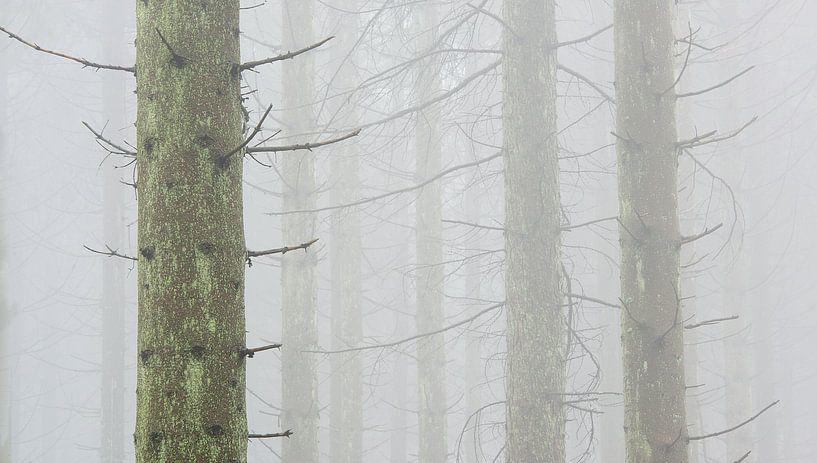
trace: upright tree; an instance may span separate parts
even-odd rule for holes
[[[11,438],[11,396],[12,392],[8,350],[10,346],[7,339],[10,334],[11,312],[9,307],[4,284],[5,279],[5,238],[2,227],[0,227],[0,276],[4,277],[0,285],[0,349],[5,354],[0,356],[0,463],[12,463]],[[9,120],[8,107],[9,96],[8,85],[8,69],[7,65],[10,61],[8,50],[0,50],[0,166],[8,166],[8,142],[7,137]],[[4,177],[8,175],[5,170],[0,174]],[[0,198],[0,208],[4,199]]]
[[[357,206],[337,210],[333,215],[332,226],[331,278],[332,282],[332,335],[333,349],[339,350],[361,345],[363,323],[361,310],[362,294],[361,264],[362,260],[362,242],[360,224],[360,213]],[[330,454],[334,463],[357,463],[362,461],[363,412],[361,359],[359,353],[351,352],[332,356],[332,371],[330,407],[331,442]],[[359,82],[356,44],[358,37],[358,1],[342,0],[337,7],[350,12],[342,15],[338,25],[338,37],[335,49],[335,59],[339,66],[335,79],[335,91],[344,92],[355,90]],[[335,196],[340,203],[349,204],[360,199],[360,151],[357,144],[349,143],[333,155],[331,163]],[[357,126],[359,117],[355,102],[342,98],[343,106],[336,110],[342,124],[349,126]]]
[[[444,324],[443,285],[444,279],[442,229],[442,184],[438,179],[418,190],[416,204],[416,325],[419,333],[429,333],[440,329]],[[419,463],[440,463],[446,461],[447,451],[446,423],[445,352],[444,333],[421,338],[417,345],[419,424]],[[415,181],[419,184],[427,181],[442,169],[441,108],[439,104],[432,104],[418,112],[415,139],[416,168]],[[416,50],[417,55],[428,53],[437,39],[439,22],[438,6],[429,2],[416,5],[413,19],[417,31]],[[414,95],[432,98],[440,93],[442,65],[438,55],[432,54],[419,61]]]
[[[296,434],[283,442],[282,460],[303,463],[318,463],[318,442],[319,412],[316,366],[313,355],[303,351],[315,350],[317,346],[316,270],[317,258],[315,253],[299,253],[287,257],[282,263],[282,342],[284,346],[282,353],[282,410],[281,421],[283,429],[292,429]],[[315,127],[314,103],[314,57],[307,55],[283,63],[283,123],[295,142],[305,142]],[[315,158],[311,151],[301,151],[282,158],[282,172],[283,211],[313,209],[316,201]],[[297,50],[314,43],[313,0],[285,0],[282,4],[282,47],[286,50]],[[303,243],[315,238],[315,213],[297,213],[284,215],[282,226],[283,239],[288,243]]]
[[[615,35],[615,68],[617,123],[616,128],[618,161],[621,267],[622,340],[623,346],[626,459],[628,463],[687,463],[687,425],[686,421],[682,315],[679,292],[679,255],[682,242],[679,227],[677,188],[678,161],[675,113],[675,93],[673,4],[665,0],[623,0],[615,3],[614,21]]]
[[[102,323],[101,460],[113,462],[124,461],[125,391],[125,315],[126,311],[124,279],[127,265],[122,259],[105,259],[103,263],[102,290]],[[123,218],[123,186],[119,179],[120,171],[117,167],[118,158],[109,155],[103,163],[103,236],[106,244],[113,249],[122,249],[125,224]],[[118,62],[128,55],[126,51],[125,25],[127,2],[120,0],[109,0],[103,4],[103,27],[101,41],[103,45],[103,55],[106,62]],[[125,117],[126,76],[121,73],[102,73],[103,112],[107,120],[108,133],[115,137],[126,128]]]
[[[506,258],[505,281],[507,323],[506,395],[506,453],[508,462],[545,463],[562,463],[565,459],[565,429],[564,398],[567,331],[563,314],[563,300],[561,287],[561,224],[556,105],[556,53],[555,0],[505,0],[503,9],[504,93],[503,113],[505,181],[505,246]]]
[[[239,0],[208,2],[184,0],[172,2],[136,1],[138,113],[137,117],[138,177],[138,301],[137,421],[135,439],[137,463],[196,461],[246,462],[247,433],[245,410],[245,367],[242,356],[245,339],[244,296],[244,269],[246,254],[242,221],[242,173],[241,156],[225,156],[241,144],[243,121],[240,95]]]

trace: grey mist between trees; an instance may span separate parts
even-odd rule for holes
[[[557,0],[5,0],[0,12],[0,463],[255,463],[811,463],[817,450],[817,368],[814,364],[817,295],[816,178],[817,106],[817,5],[807,1]]]

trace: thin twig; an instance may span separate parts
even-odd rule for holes
[[[223,161],[227,160],[230,156],[234,155],[247,146],[262,129],[262,125],[269,115],[274,105],[270,104],[265,112],[249,136],[238,146],[229,152],[221,156],[220,160]]]
[[[732,316],[726,317],[707,320],[693,324],[689,324],[684,326],[685,329],[693,329],[705,326],[710,326],[722,322],[726,321],[730,321],[739,319],[739,315],[734,315]]]
[[[750,66],[750,67],[722,82],[707,88],[697,91],[685,93],[681,93],[676,95],[677,98],[684,98],[688,97],[697,96],[717,89],[723,87],[727,85],[749,72],[754,69],[755,66]]]
[[[723,227],[723,223],[719,223],[719,224],[711,228],[707,228],[702,232],[698,234],[686,237],[682,237],[681,244],[686,244],[691,243],[700,239],[715,232]]]
[[[613,24],[611,24],[603,28],[590,34],[580,38],[568,41],[563,42],[559,42],[552,48],[558,48],[577,44],[589,41],[590,40],[613,28]]]
[[[293,430],[288,430],[280,433],[258,434],[249,434],[247,438],[254,439],[278,438],[284,438],[282,437],[288,438],[294,434]]]
[[[93,133],[97,140],[102,142],[119,151],[113,151],[107,148],[104,148],[108,151],[113,154],[117,154],[129,156],[136,156],[138,152],[124,147],[113,142],[109,139],[103,136],[101,132],[98,132],[94,129],[86,122],[83,121],[82,123],[87,129]]]
[[[318,237],[308,242],[295,246],[289,246],[261,251],[247,251],[247,255],[248,263],[252,264],[251,263],[250,259],[254,257],[258,257],[271,255],[278,254],[285,254],[292,251],[298,250],[302,250],[306,251],[312,245],[319,241]]]
[[[135,74],[136,70],[133,66],[129,67],[103,64],[89,61],[83,58],[73,56],[63,53],[43,48],[35,43],[30,42],[0,26],[0,31],[5,33],[11,38],[37,51],[62,58],[79,63],[86,67],[92,67],[98,69],[113,70],[129,72]]]

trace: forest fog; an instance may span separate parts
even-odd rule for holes
[[[809,463],[817,461],[816,337],[817,179],[817,3],[805,0],[2,0],[0,9],[0,463],[140,462],[447,463]]]

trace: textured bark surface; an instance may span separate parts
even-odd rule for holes
[[[418,191],[416,203],[416,248],[417,258],[416,281],[417,299],[416,324],[418,333],[426,333],[440,329],[444,322],[443,293],[444,268],[442,262],[442,202],[440,181],[434,181]],[[422,338],[417,344],[419,423],[419,463],[441,463],[446,461],[447,444],[444,334]],[[439,105],[431,105],[418,113],[415,144],[416,160],[415,183],[422,183],[442,170],[442,152],[440,128],[441,118],[441,109]],[[415,19],[418,33],[416,53],[424,53],[436,40],[439,18],[438,7],[432,4],[422,4],[415,9]],[[422,99],[428,99],[440,93],[440,60],[435,56],[421,61],[417,78],[415,95]]]
[[[121,259],[105,259],[103,263],[102,300],[102,370],[101,403],[102,424],[101,431],[101,460],[105,462],[120,462],[124,460],[125,351],[125,315],[126,303],[124,281],[127,263]],[[116,166],[119,160],[114,157],[108,157],[103,164],[103,227],[104,243],[114,249],[122,249],[126,226],[123,215],[123,204],[124,186],[120,182],[120,173]],[[125,18],[123,12],[128,9],[124,0],[107,0],[103,7],[103,53],[106,62],[119,62],[126,56]],[[102,74],[103,86],[103,112],[108,121],[109,132],[115,138],[120,138],[120,131],[126,127],[124,117],[126,112],[125,93],[125,74],[107,72]]]
[[[317,463],[319,457],[318,448],[319,409],[316,365],[312,354],[303,352],[317,349],[316,267],[317,257],[315,252],[297,252],[287,255],[282,261],[282,344],[282,408],[281,423],[282,429],[292,429],[295,435],[283,441],[283,462]],[[297,136],[314,130],[315,125],[312,104],[314,100],[314,55],[308,53],[282,63],[283,77],[283,119],[289,135],[294,135],[293,144],[310,141],[307,137]],[[281,159],[283,211],[315,208],[315,157],[311,151],[299,151],[285,154]],[[315,43],[313,28],[313,0],[285,0],[282,5],[283,13],[282,45],[284,50],[296,50]],[[286,244],[304,243],[315,238],[315,215],[310,213],[284,215],[283,220],[283,239]]]
[[[245,366],[240,351],[245,345],[244,272],[245,247],[242,222],[241,156],[224,163],[218,159],[241,143],[243,122],[239,90],[239,0],[204,2],[189,0],[137,0],[138,188],[139,192],[138,279],[139,315],[137,374],[137,422],[135,436],[137,462],[246,462],[247,434],[245,411]]]
[[[331,270],[332,290],[332,337],[333,349],[343,349],[362,345],[362,315],[361,311],[362,291],[361,268],[362,254],[360,220],[360,213],[357,207],[350,207],[333,213]],[[360,355],[356,353],[346,353],[332,356],[331,407],[330,418],[331,432],[330,453],[333,463],[358,463],[362,461],[363,410],[362,401],[362,372]],[[332,155],[331,168],[336,201],[340,203],[351,203],[360,199],[360,152],[355,143],[346,143]],[[349,54],[355,45],[358,37],[358,23],[356,14],[345,14],[340,22],[338,38],[334,48],[336,61],[341,66],[336,77],[336,91],[350,91],[357,87],[358,82],[356,53]],[[356,102],[342,99],[344,107],[338,108],[339,122],[348,127],[357,125],[359,119],[355,106]],[[344,0],[336,3],[339,8],[355,12],[358,8],[358,1]]]
[[[620,214],[622,325],[626,453],[627,463],[684,463],[688,462],[683,351],[683,320],[680,304],[679,271],[680,236],[677,200],[678,172],[676,123],[675,119],[673,5],[669,0],[624,0],[616,3],[614,18],[616,55],[617,121],[617,140]]]
[[[504,105],[503,110],[506,216],[505,220],[507,344],[507,404],[506,447],[507,461],[514,463],[562,463],[565,459],[565,418],[562,393],[565,387],[566,326],[563,314],[560,284],[560,204],[556,109],[556,61],[555,2],[536,0],[507,0],[504,5],[504,21],[511,32],[506,30],[504,36]]]

